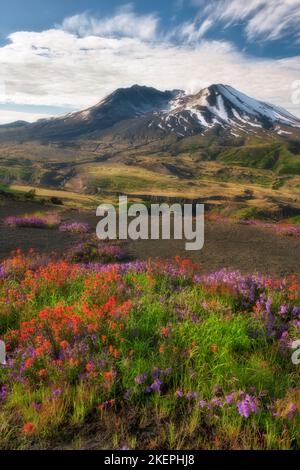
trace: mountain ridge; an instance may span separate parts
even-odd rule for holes
[[[181,90],[171,90],[161,91],[151,87],[137,85],[127,88],[119,88],[92,107],[55,118],[43,119],[31,124],[26,123],[22,125],[14,123],[10,125],[0,126],[0,139],[8,140],[17,139],[25,140],[64,141],[88,138],[92,139],[110,135],[110,138],[134,139],[135,137],[140,140],[163,139],[167,137],[183,138],[197,135],[203,136],[212,131],[217,137],[220,133],[236,140],[248,134],[256,134],[261,135],[272,134],[289,139],[300,139],[300,119],[294,116],[282,108],[250,97],[228,85],[214,84],[194,94],[187,94]]]

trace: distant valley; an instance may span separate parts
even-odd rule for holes
[[[206,201],[209,207],[235,214],[246,210],[266,214],[300,214],[300,120],[279,107],[255,100],[227,85],[213,85],[193,95],[188,95],[179,90],[161,91],[151,88],[136,85],[130,88],[117,90],[92,108],[69,114],[63,117],[41,120],[32,124],[18,122],[0,127],[0,182],[4,187],[35,188],[43,188],[52,191],[61,190],[115,200],[121,192],[138,199],[165,198],[182,198]],[[244,190],[249,190],[253,197],[244,197]]]

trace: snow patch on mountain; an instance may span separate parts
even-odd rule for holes
[[[224,97],[228,99],[234,106],[242,111],[246,114],[259,117],[263,116],[270,120],[274,122],[280,122],[284,124],[291,125],[295,125],[296,127],[300,127],[300,121],[283,109],[251,98],[244,94],[227,85],[216,85]]]
[[[169,109],[161,113],[157,113],[162,122],[176,119],[177,131],[192,134],[196,133],[195,126],[203,128],[204,132],[216,126],[226,129],[239,129],[246,133],[251,133],[265,129],[277,132],[276,123],[280,131],[280,125],[292,127],[300,127],[300,120],[281,108],[253,99],[242,93],[227,85],[213,85],[202,90],[195,95],[186,95],[181,92],[171,101]]]

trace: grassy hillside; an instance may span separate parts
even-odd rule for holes
[[[228,165],[235,165],[267,170],[271,170],[280,175],[300,175],[300,156],[291,152],[285,145],[276,143],[274,144],[267,144],[258,146],[256,145],[248,145],[223,151],[218,155],[218,159]]]
[[[41,191],[52,197],[55,191],[64,191],[56,196],[65,200],[68,205],[72,202],[87,205],[95,207],[97,201],[109,200],[115,202],[119,193],[124,193],[133,198],[151,197],[199,199],[205,201],[208,206],[220,211],[226,210],[227,216],[241,210],[257,208],[263,215],[275,213],[280,214],[284,206],[284,216],[297,215],[300,208],[300,159],[298,145],[269,139],[264,142],[257,137],[233,144],[224,141],[221,147],[212,137],[202,141],[198,137],[175,141],[139,143],[128,146],[126,142],[92,141],[78,142],[74,145],[30,143],[32,144],[0,144],[0,183],[25,192],[38,187],[37,194],[43,197]],[[245,195],[245,190],[252,194],[251,198]]]

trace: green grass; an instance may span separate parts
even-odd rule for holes
[[[154,197],[164,198],[167,203],[170,198],[202,199],[214,210],[232,215],[247,206],[247,211],[253,211],[252,204],[257,207],[260,214],[279,214],[282,206],[291,207],[291,214],[300,208],[299,178],[300,172],[297,146],[291,147],[281,141],[266,140],[250,137],[243,146],[235,147],[217,144],[213,139],[203,142],[196,139],[185,139],[181,142],[159,145],[150,144],[138,149],[119,144],[108,145],[101,143],[99,154],[95,151],[95,142],[86,143],[80,148],[57,148],[45,145],[18,145],[0,148],[0,182],[5,185],[9,185],[14,194],[22,199],[31,190],[36,190],[35,202],[47,203],[48,199],[55,196],[62,200],[65,206],[78,206],[95,209],[102,202],[117,203],[118,193],[130,194],[132,201]],[[245,201],[242,196],[245,186],[254,192],[254,201]],[[111,154],[111,159],[97,161],[102,152]]]
[[[237,210],[232,214],[232,217],[236,219],[246,220],[250,220],[254,219],[255,220],[260,219],[264,219],[264,215],[263,211],[255,207],[245,207]]]
[[[220,152],[217,159],[229,165],[235,165],[253,168],[257,169],[270,170],[274,171],[277,175],[300,175],[300,155],[297,155],[288,150],[287,146],[283,144],[274,143],[276,144],[254,145],[244,145],[243,147],[233,148]]]
[[[158,187],[163,190],[166,185],[162,185],[158,186],[155,181],[151,181],[147,178],[126,176],[117,175],[111,177],[107,176],[91,179],[88,184],[88,192],[92,192],[91,193],[99,191],[110,192],[114,193],[117,192],[126,192],[148,190],[154,187]]]
[[[98,448],[179,449],[293,449],[300,447],[299,415],[287,419],[285,408],[296,399],[298,370],[291,362],[289,352],[284,352],[276,336],[270,336],[263,316],[256,307],[259,299],[272,297],[272,310],[278,329],[283,321],[288,334],[295,335],[292,325],[277,315],[282,304],[298,305],[300,299],[288,300],[289,282],[281,289],[263,283],[259,289],[254,279],[241,279],[235,274],[230,275],[244,288],[235,290],[224,282],[194,282],[190,264],[178,268],[182,264],[154,263],[139,274],[134,268],[117,277],[115,270],[109,269],[105,275],[96,275],[59,261],[31,271],[30,264],[35,258],[19,255],[7,266],[11,273],[0,285],[1,313],[0,317],[1,335],[10,345],[9,353],[15,362],[10,366],[15,373],[10,379],[10,368],[0,368],[0,387],[7,385],[8,393],[0,408],[0,445],[2,449],[39,447],[56,445],[87,448],[89,424],[99,425]],[[259,408],[247,418],[238,413],[237,405],[241,391],[257,397]],[[157,376],[161,382],[159,391],[146,391]],[[103,378],[103,371],[114,371],[114,380],[108,383]],[[225,397],[233,393],[235,402],[225,404]],[[37,351],[31,363],[24,362],[31,358],[32,347]],[[199,400],[209,403],[212,408],[200,407]],[[39,350],[45,340],[48,345],[45,353]],[[129,299],[131,303],[128,311],[121,308]],[[282,414],[282,418],[275,418],[273,409]],[[88,364],[94,375],[86,374]],[[59,396],[52,398],[55,390],[60,390]],[[250,296],[252,282],[255,289]],[[180,390],[184,396],[176,395]]]
[[[292,217],[286,220],[290,223],[300,225],[300,215],[298,215],[293,217]]]

